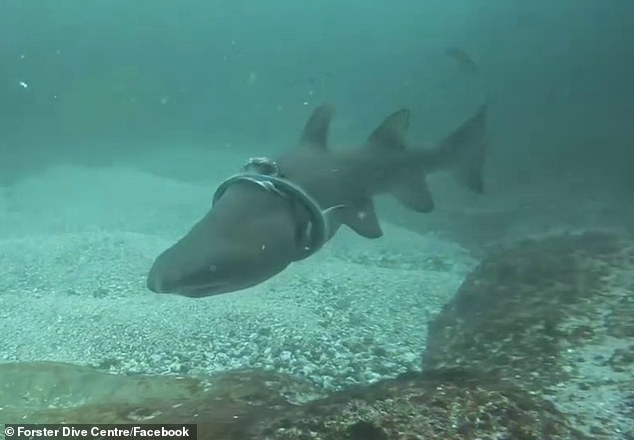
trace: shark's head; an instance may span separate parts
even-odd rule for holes
[[[301,244],[298,217],[298,213],[285,197],[248,182],[237,182],[228,187],[206,216],[200,221],[180,240],[157,257],[147,277],[147,288],[158,293],[175,293],[191,297],[204,297],[244,289],[260,283],[279,273],[298,257]]]

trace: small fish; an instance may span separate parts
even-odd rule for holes
[[[478,68],[477,64],[469,54],[465,50],[455,47],[447,48],[446,52],[449,57],[453,59],[460,69],[468,73],[473,74],[477,72]]]

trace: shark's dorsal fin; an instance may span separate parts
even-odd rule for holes
[[[328,145],[328,140],[329,128],[333,113],[333,107],[327,104],[323,104],[315,109],[304,126],[300,139],[300,144],[311,148],[326,149]]]
[[[341,211],[341,222],[346,225],[361,236],[368,238],[380,238],[383,234],[378,219],[372,199],[367,199],[357,200],[354,204],[348,205]]]
[[[394,149],[404,150],[406,147],[404,136],[409,127],[409,118],[410,112],[406,109],[402,109],[392,114],[385,119],[378,128],[375,129],[366,142],[368,146],[373,148]]]

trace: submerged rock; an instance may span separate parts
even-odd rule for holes
[[[318,398],[319,390],[310,389],[304,382],[289,377],[257,371],[232,372],[205,379],[167,377],[109,375],[86,368],[62,364],[38,363],[34,364],[7,364],[0,366],[0,374],[7,382],[0,392],[0,419],[44,423],[198,423],[198,439],[231,440],[283,440],[287,439],[360,440],[422,439],[430,440],[487,439],[585,439],[552,404],[509,383],[459,370],[434,371],[408,374],[366,386],[359,386]]]
[[[549,396],[560,408],[573,414],[577,423],[596,438],[618,438],[634,424],[627,402],[634,393],[634,246],[630,240],[609,233],[590,232],[527,240],[489,255],[467,278],[453,299],[429,325],[428,344],[423,360],[424,371],[442,368],[469,368],[510,380],[528,392]]]
[[[335,440],[371,440],[404,439],[412,440],[515,439],[587,439],[582,433],[572,428],[565,415],[555,409],[554,405],[511,384],[490,377],[474,375],[467,371],[447,370],[422,373],[409,373],[395,379],[387,380],[368,386],[355,388],[335,393],[324,399],[317,400],[289,410],[283,415],[256,424],[249,432],[252,438],[276,440],[305,440],[312,439]]]

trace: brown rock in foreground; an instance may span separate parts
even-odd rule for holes
[[[634,422],[634,246],[631,241],[611,233],[590,232],[579,234],[569,234],[525,241],[491,254],[469,275],[453,299],[429,325],[428,344],[423,361],[423,369],[456,368],[473,369],[511,381],[526,391],[548,396],[560,408],[573,415],[575,421],[595,438],[626,438]]]
[[[553,405],[514,386],[489,377],[478,377],[459,370],[408,374],[395,379],[334,393],[327,397],[300,403],[316,396],[318,392],[302,382],[280,375],[254,371],[229,373],[205,380],[189,378],[117,376],[94,372],[87,368],[51,363],[7,364],[0,366],[0,376],[8,381],[0,391],[0,418],[4,421],[51,423],[198,423],[198,439],[221,440],[274,440],[295,439],[351,440],[422,439],[430,440],[495,439],[587,439],[572,428],[564,415],[555,409]],[[25,390],[38,390],[23,400]]]
[[[256,439],[287,440],[321,439],[326,440],[356,440],[419,439],[423,440],[506,439],[510,440],[533,439],[586,439],[584,435],[572,428],[563,414],[556,410],[552,404],[510,385],[491,378],[475,376],[465,371],[447,370],[424,373],[412,373],[371,385],[335,393],[324,399],[311,402],[287,411],[285,415],[262,421],[254,426],[250,432]]]

